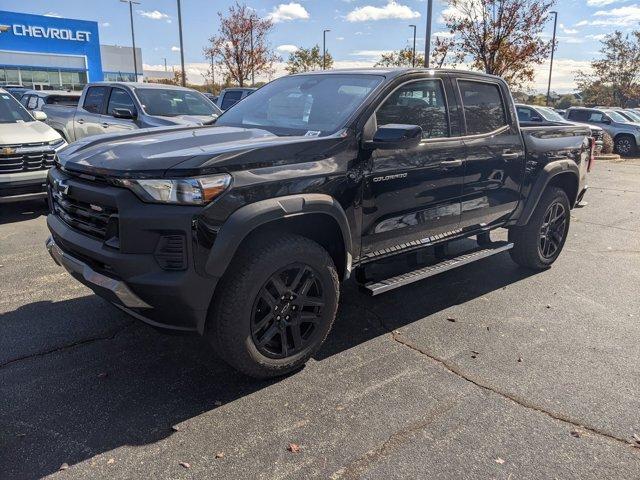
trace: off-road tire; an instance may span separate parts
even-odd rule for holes
[[[631,135],[621,134],[615,138],[615,152],[622,156],[630,156],[636,153],[637,149],[637,144],[635,138]]]
[[[518,264],[524,267],[536,270],[543,270],[549,268],[559,256],[566,240],[570,222],[570,205],[566,192],[560,188],[550,186],[543,194],[527,225],[519,227],[510,227],[509,232],[509,241],[514,243],[514,247],[510,251],[511,258]],[[564,230],[556,251],[546,258],[541,251],[541,240],[543,224],[551,206],[559,203],[566,214]]]
[[[336,315],[339,297],[339,280],[335,265],[326,250],[315,242],[302,236],[284,234],[255,237],[242,245],[216,290],[214,302],[210,311],[205,335],[216,351],[220,358],[242,373],[255,378],[269,378],[285,375],[302,367],[320,347],[328,335]],[[271,358],[260,351],[253,338],[252,326],[254,310],[260,292],[275,273],[295,264],[304,264],[314,271],[323,291],[325,303],[321,311],[321,319],[315,328],[312,342],[301,351],[285,358]]]

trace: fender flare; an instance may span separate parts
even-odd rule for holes
[[[580,172],[577,164],[573,161],[569,159],[563,159],[549,162],[537,176],[536,180],[532,187],[526,200],[521,214],[516,224],[518,226],[524,226],[528,223],[542,196],[547,187],[552,180],[559,175],[563,175],[567,174],[572,175],[575,179],[577,188],[580,182]],[[570,206],[573,208],[573,204]]]
[[[346,265],[344,265],[345,276],[348,276],[351,269],[352,251],[352,239],[348,220],[343,208],[333,197],[323,194],[300,194],[273,198],[260,201],[243,206],[230,215],[221,228],[206,261],[205,268],[206,273],[214,277],[220,278],[224,274],[242,241],[255,229],[270,222],[302,215],[318,213],[328,215],[336,221],[340,228],[345,249],[345,257]]]

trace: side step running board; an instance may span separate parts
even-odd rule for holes
[[[514,243],[504,242],[495,242],[493,245],[455,257],[442,260],[441,262],[383,280],[370,282],[363,286],[371,295],[375,296],[383,293],[436,275],[491,256],[512,249]]]

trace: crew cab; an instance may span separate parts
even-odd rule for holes
[[[48,116],[47,123],[58,132],[70,143],[89,136],[105,134],[119,133],[124,131],[172,125],[205,125],[213,123],[221,111],[199,92],[187,88],[161,84],[124,82],[98,82],[87,84],[76,106],[54,105],[45,105],[41,108]]]
[[[352,277],[373,296],[508,250],[516,263],[537,270],[549,268],[559,256],[569,231],[570,212],[585,189],[594,146],[588,127],[567,126],[521,128],[507,83],[498,77],[452,70],[398,69],[330,70],[275,79],[221,115],[214,126],[174,127],[83,139],[61,151],[49,177],[51,213],[46,220],[52,236],[45,243],[52,257],[80,281],[132,316],[155,326],[204,334],[225,361],[246,374],[261,378],[282,375],[300,367],[322,346],[336,315],[342,280]],[[491,239],[492,230],[508,228],[508,241]],[[380,262],[397,267],[393,273],[380,272]],[[465,249],[452,248],[462,241]]]
[[[47,117],[43,112],[36,112],[32,115],[11,95],[0,87],[0,203],[5,203],[42,198],[46,198],[46,183],[47,171],[54,163],[54,158],[57,151],[66,146],[66,142],[52,129],[41,121]]]

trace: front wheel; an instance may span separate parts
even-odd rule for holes
[[[329,254],[318,244],[304,237],[285,234],[252,239],[243,246],[229,268],[229,272],[216,291],[216,298],[207,330],[207,336],[223,360],[241,372],[256,378],[268,378],[283,375],[300,368],[320,347],[331,329],[337,310],[339,294],[339,281],[335,266]]]
[[[636,140],[633,136],[629,135],[619,135],[615,140],[615,150],[619,155],[624,156],[628,156],[632,155],[636,152],[637,148]]]
[[[520,227],[513,227],[509,229],[509,240],[514,243],[514,248],[510,250],[511,258],[521,266],[537,270],[547,269],[556,261],[562,250],[568,234],[570,219],[570,205],[567,195],[563,189],[553,187],[546,190],[542,196],[527,225]]]

